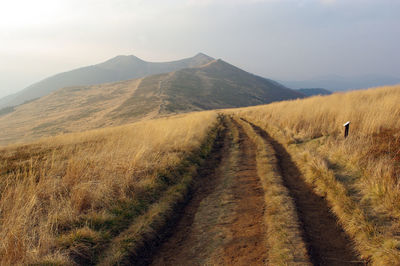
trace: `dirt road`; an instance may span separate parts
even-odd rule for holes
[[[220,150],[206,165],[197,179],[192,198],[182,211],[181,217],[173,229],[173,233],[161,246],[152,258],[151,265],[265,265],[268,260],[267,239],[266,228],[263,218],[265,206],[264,193],[257,172],[255,146],[240,125],[227,118],[227,132]],[[283,181],[295,203],[303,233],[303,239],[306,244],[312,265],[351,265],[362,264],[350,240],[341,228],[332,214],[326,200],[315,194],[312,188],[304,182],[299,171],[285,148],[272,138],[260,128],[250,123],[255,132],[271,144],[277,155],[278,166]]]
[[[263,265],[266,259],[265,230],[263,223],[263,210],[264,206],[263,191],[256,172],[254,147],[242,129],[228,122],[230,134],[226,138],[223,150],[223,157],[218,168],[208,174],[198,179],[197,188],[191,201],[183,211],[184,213],[173,234],[155,255],[152,265]]]

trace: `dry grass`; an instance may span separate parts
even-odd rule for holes
[[[264,218],[267,230],[268,256],[268,265],[311,265],[307,252],[306,247],[301,235],[301,230],[297,213],[293,200],[290,196],[288,189],[284,186],[283,181],[278,169],[278,163],[274,148],[261,137],[254,130],[249,124],[237,119],[236,121],[244,128],[246,133],[256,145],[257,172],[264,190],[265,206],[266,206]]]
[[[116,126],[139,121],[149,118],[160,117],[159,111],[161,100],[153,97],[152,93],[147,93],[143,96],[140,92],[146,89],[143,79],[132,80],[88,86],[70,87],[60,89],[48,95],[25,104],[20,105],[14,108],[14,111],[0,116],[0,145],[4,145],[12,143],[36,140],[41,137],[48,137],[63,133],[79,132],[111,126]]]
[[[246,108],[232,111],[263,128],[285,145],[303,173],[308,183],[312,184],[320,195],[326,196],[339,220],[345,229],[355,240],[360,253],[376,265],[386,265],[400,264],[400,155],[400,85],[345,93],[337,93],[326,97],[319,96],[306,99],[276,103],[264,106]],[[343,139],[343,123],[347,121],[351,121],[349,138]]]
[[[134,219],[144,214],[149,207],[160,195],[159,191],[167,191],[170,186],[176,183],[176,170],[183,171],[182,161],[204,142],[217,116],[215,112],[204,112],[136,123],[125,126],[65,135],[50,138],[26,145],[15,145],[0,149],[0,264],[23,264],[39,262],[80,263],[91,263],[114,237],[127,228]]]

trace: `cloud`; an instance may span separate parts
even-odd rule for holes
[[[190,6],[201,6],[220,5],[229,5],[248,4],[262,3],[279,2],[287,2],[287,0],[186,0],[186,4]]]
[[[331,5],[336,4],[337,0],[319,0],[319,2],[325,5]]]

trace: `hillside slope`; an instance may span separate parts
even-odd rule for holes
[[[0,116],[0,145],[18,140],[28,140],[60,133],[73,132],[133,122],[141,119],[157,117],[169,114],[222,108],[241,107],[268,103],[281,100],[300,98],[304,95],[288,89],[273,81],[256,76],[235,67],[221,60],[215,60],[205,65],[195,68],[189,68],[165,74],[160,74],[133,80],[90,86],[71,87],[58,90],[49,95],[17,107],[11,112]]]
[[[100,64],[84,67],[57,74],[36,83],[15,94],[0,99],[0,108],[18,105],[30,100],[44,96],[58,89],[71,86],[92,85],[138,78],[150,75],[170,72],[185,68],[196,67],[207,63],[215,59],[204,54],[200,53],[193,57],[170,62],[149,62],[142,60],[137,57],[132,55],[128,56],[118,56]]]

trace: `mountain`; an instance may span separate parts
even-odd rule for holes
[[[169,78],[165,85],[166,102],[162,108],[167,112],[173,112],[186,111],[189,106],[191,110],[204,110],[247,106],[271,103],[269,102],[305,97],[302,94],[289,89],[273,81],[251,74],[221,60],[216,60],[202,67],[188,69],[184,69],[175,73]]]
[[[321,88],[303,88],[295,90],[298,91],[303,94],[307,96],[322,95],[327,95],[332,94],[332,92],[328,90]]]
[[[97,85],[69,87],[58,90],[46,96],[16,107],[11,112],[0,116],[0,145],[18,140],[29,140],[60,133],[81,131],[96,128],[119,125],[145,119],[179,113],[222,108],[241,107],[269,103],[274,101],[301,98],[305,95],[282,86],[274,81],[251,74],[221,60],[215,60],[199,67],[187,68],[172,72],[154,75],[132,80]]]
[[[11,106],[7,104],[12,101],[14,101],[12,100],[18,96],[18,93],[14,93],[14,94],[9,95],[2,98],[0,98],[0,110],[5,107],[8,107]]]
[[[381,75],[376,75],[372,74],[370,75],[366,75],[351,77],[345,77],[333,75],[314,78],[314,79],[299,81],[279,81],[284,85],[290,88],[298,89],[303,88],[325,88],[331,91],[342,91],[351,90],[362,89],[380,86],[400,84],[400,78],[396,77]]]
[[[137,57],[132,55],[128,56],[118,56],[100,64],[80,68],[66,72],[60,73],[33,84],[17,93],[0,99],[0,109],[6,107],[18,105],[30,100],[44,96],[60,88],[72,86],[92,85],[138,78],[150,75],[175,71],[180,69],[194,67],[206,64],[214,59],[202,53],[199,53],[193,57],[170,62],[149,62],[142,60]]]

